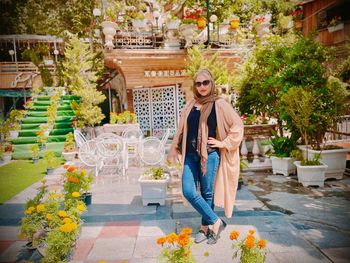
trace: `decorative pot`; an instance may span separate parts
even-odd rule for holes
[[[318,165],[313,165],[307,166],[301,165],[301,161],[297,161],[293,163],[295,164],[297,168],[298,182],[302,184],[302,185],[306,187],[309,186],[316,186],[323,187],[324,185],[325,176],[325,172],[328,166],[324,164]]]
[[[105,21],[101,23],[103,30],[102,30],[105,36],[105,45],[108,49],[112,49],[114,46],[113,41],[114,37],[116,34],[116,30],[118,29],[118,25],[114,22],[109,21]]]
[[[62,152],[62,155],[65,160],[66,161],[70,161],[74,160],[75,156],[76,156],[76,152]]]
[[[149,204],[154,204],[159,203],[159,205],[165,205],[166,194],[167,190],[167,185],[169,181],[169,174],[165,174],[167,175],[163,178],[165,179],[156,180],[152,180],[148,179],[144,176],[141,176],[138,181],[140,183],[141,187],[142,200],[143,206],[147,206]]]
[[[273,174],[281,174],[285,176],[289,176],[291,174],[295,174],[296,172],[296,167],[294,164],[295,159],[288,157],[279,158],[279,157],[272,156],[271,158],[272,164],[272,168]]]
[[[81,199],[85,204],[86,206],[91,205],[92,201],[92,193],[90,192],[85,192],[87,193],[83,193],[81,197]]]
[[[13,130],[15,131],[9,131],[9,133],[10,139],[14,139],[18,138],[19,132],[18,130]]]
[[[194,37],[195,24],[182,24],[180,27],[180,31],[182,36],[184,37],[185,41],[186,41],[185,48],[191,47],[192,45],[192,41]]]
[[[178,29],[181,21],[178,19],[174,20],[172,20],[166,23],[166,26],[168,30],[173,30]]]
[[[330,33],[344,29],[344,23],[341,23],[335,26],[332,26],[327,28],[329,33]]]
[[[12,153],[9,153],[5,152],[2,157],[2,159],[5,163],[9,162],[12,158]]]

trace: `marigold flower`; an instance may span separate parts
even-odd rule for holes
[[[64,164],[63,166],[65,169],[69,168],[69,165],[68,164]]]
[[[178,241],[178,237],[176,233],[172,232],[173,233],[168,234],[166,237],[168,243],[173,243]]]
[[[32,214],[32,210],[26,209],[25,211],[24,209],[24,214],[27,215],[28,215]]]
[[[86,210],[86,206],[83,204],[79,204],[78,203],[77,208],[80,212],[85,212]]]
[[[253,230],[249,230],[249,235],[254,235],[255,231]]]
[[[55,199],[56,198],[56,194],[55,193],[51,193],[50,195],[50,199]]]
[[[58,193],[57,196],[59,198],[63,196],[63,194],[62,193]]]
[[[51,221],[53,219],[53,215],[49,213],[47,214],[46,215],[47,220]]]
[[[70,224],[72,228],[72,230],[76,230],[78,228],[78,224],[75,222],[74,222],[70,223]]]
[[[180,234],[178,237],[178,242],[180,246],[187,246],[185,245],[189,244],[190,240],[189,235],[185,234]]]
[[[62,217],[67,217],[67,215],[66,211],[62,210],[59,210],[58,213],[59,216]]]
[[[190,228],[184,228],[183,230],[182,228],[181,234],[185,234],[190,235],[192,234],[192,229]]]
[[[66,224],[73,222],[72,221],[72,219],[68,217],[65,217],[62,221]]]
[[[237,231],[232,231],[230,234],[230,240],[237,240],[237,239],[239,236],[239,232]]]
[[[69,172],[73,172],[75,169],[76,168],[72,166],[68,168],[67,171]]]
[[[159,245],[163,245],[166,241],[167,240],[166,237],[161,237],[157,239],[157,244]]]
[[[71,224],[64,224],[60,226],[60,231],[66,233],[68,233],[72,231],[73,230],[71,226],[69,225]]]
[[[246,248],[250,249],[253,248],[255,239],[253,236],[250,236],[250,238],[248,237],[245,242],[245,244]]]
[[[260,240],[259,240],[258,244],[261,249],[262,247],[262,249],[266,247],[266,240],[262,240],[264,239]]]
[[[71,194],[73,195],[71,196],[76,198],[81,196],[82,195],[78,192],[74,192]]]
[[[46,210],[45,206],[43,204],[39,204],[38,206],[37,204],[36,210],[38,213],[42,212]]]
[[[68,177],[67,180],[69,182],[75,183],[79,183],[80,179],[79,181],[79,178],[73,177]]]

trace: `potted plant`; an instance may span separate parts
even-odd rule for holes
[[[36,164],[38,162],[39,158],[39,146],[38,144],[34,144],[30,146],[30,149],[32,153],[32,158],[33,164]]]
[[[8,125],[8,129],[10,138],[13,139],[17,138],[21,127],[20,121],[23,119],[23,113],[20,111],[15,109],[10,112],[9,118],[5,121],[5,125]]]
[[[158,203],[161,205],[165,205],[165,201],[167,189],[167,185],[169,181],[169,175],[164,168],[160,167],[154,167],[145,171],[143,175],[142,174],[138,180],[141,186],[142,201],[144,206],[146,206],[151,203]]]
[[[342,22],[342,18],[339,16],[334,16],[330,21],[327,28],[329,33],[330,33],[341,30],[344,28],[344,23]]]
[[[299,156],[300,161],[296,161],[293,163],[297,166],[298,181],[304,185],[302,186],[316,185],[322,187],[324,186],[325,172],[328,166],[319,161],[319,156],[313,156],[311,160],[309,158],[309,139],[313,134],[312,115],[315,110],[317,110],[317,98],[313,92],[294,87],[289,90],[282,98],[282,104],[284,105],[286,113],[291,117],[295,126],[299,131],[305,143],[306,149],[306,158],[302,158]]]
[[[280,136],[274,131],[272,131],[273,137],[269,140],[269,144],[273,147],[273,152],[271,157],[272,167],[273,174],[283,174],[285,177],[291,174],[295,174],[296,170],[296,166],[294,164],[295,159],[291,157],[291,152],[296,149],[297,145],[297,140],[292,137],[288,137]]]
[[[57,159],[54,151],[45,151],[43,155],[43,159],[46,164],[47,168],[47,175],[52,175],[53,173],[54,168],[58,165],[59,162],[58,159]]]
[[[6,163],[10,161],[12,157],[13,147],[11,143],[4,143],[0,145],[0,148],[1,158],[4,163]]]
[[[66,135],[66,141],[64,145],[64,150],[62,153],[63,158],[64,156],[65,161],[71,161],[74,159],[77,152],[76,151],[74,139],[74,136],[72,132],[71,132]]]

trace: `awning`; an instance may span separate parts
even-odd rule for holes
[[[31,92],[27,91],[26,91],[20,90],[22,91],[14,90],[1,90],[0,88],[0,97],[31,97]]]

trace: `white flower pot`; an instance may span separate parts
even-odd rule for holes
[[[165,205],[165,202],[167,190],[167,185],[169,181],[169,175],[167,174],[164,179],[156,180],[151,180],[142,175],[139,179],[138,182],[139,182],[141,186],[142,200],[143,206],[146,206],[151,203],[158,203],[161,205]]]
[[[325,173],[325,179],[329,179],[331,178],[338,179],[342,179],[346,167],[347,153],[350,152],[350,149],[346,148],[344,149],[322,150],[321,152],[316,150],[308,149],[309,156],[309,160],[312,160],[314,155],[317,154],[321,153],[321,162],[328,166],[327,170]],[[304,155],[305,157],[306,155],[306,150],[305,146],[299,146],[299,148],[303,151]]]
[[[329,27],[327,28],[330,33],[344,29],[344,23],[341,23],[335,26]]]
[[[297,161],[293,163],[295,164],[297,168],[298,180],[299,183],[303,183],[301,184],[306,187],[309,186],[316,186],[323,187],[324,185],[325,176],[325,172],[328,166],[324,164],[318,165],[302,166],[300,161]]]
[[[74,160],[75,156],[76,156],[76,152],[62,152],[62,155],[65,160],[66,161],[70,161]]]
[[[9,131],[9,135],[10,139],[14,139],[18,138],[19,133],[20,132],[16,130],[14,131]]]
[[[272,164],[272,168],[273,174],[281,174],[285,176],[287,176],[291,174],[295,174],[296,172],[296,167],[294,164],[295,159],[288,157],[279,158],[279,157],[272,156],[271,158]]]
[[[2,157],[3,162],[5,163],[9,162],[12,158],[12,153],[7,153],[5,152]]]
[[[178,19],[174,20],[172,20],[168,22],[167,22],[166,26],[168,30],[178,29],[181,21]]]

